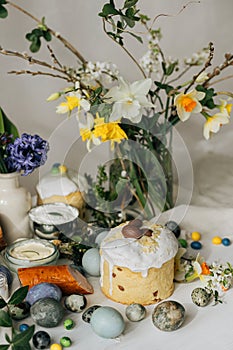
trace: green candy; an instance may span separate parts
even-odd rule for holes
[[[186,240],[184,239],[178,239],[178,241],[181,246],[181,247],[186,248],[187,248],[187,244],[188,245]]]
[[[69,337],[65,337],[65,336],[60,339],[60,344],[64,347],[70,347],[72,343],[71,339]]]
[[[64,328],[67,330],[71,330],[74,326],[74,321],[71,319],[66,319],[63,324],[64,324]]]

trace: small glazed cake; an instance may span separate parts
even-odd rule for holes
[[[173,293],[174,285],[174,262],[178,249],[178,242],[174,234],[168,229],[150,222],[137,219],[113,228],[102,242],[100,247],[101,261],[101,280],[100,280],[102,292],[110,299],[123,304],[139,303],[145,305],[156,303],[168,297]]]
[[[78,188],[76,184],[68,175],[67,168],[63,165],[58,164],[54,164],[49,174],[43,177],[37,185],[36,188],[38,196],[37,197],[37,203],[38,205],[50,203],[55,203],[59,202],[74,206],[79,210],[80,216],[82,216],[84,205],[84,201],[81,193]]]

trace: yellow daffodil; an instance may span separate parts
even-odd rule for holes
[[[206,117],[206,121],[204,125],[203,132],[203,134],[206,140],[207,140],[210,138],[210,134],[213,133],[217,133],[220,129],[221,125],[229,123],[229,118],[228,114],[225,109],[222,113],[216,113],[215,115]]]
[[[152,84],[152,80],[150,78],[139,81],[136,81],[131,84],[126,83],[121,77],[119,80],[119,86],[115,86],[111,88],[105,96],[106,103],[114,103],[112,111],[110,117],[110,121],[113,122],[123,117],[135,123],[139,123],[141,120],[144,107],[155,107],[152,103],[148,101],[147,96]]]
[[[127,139],[127,135],[119,125],[117,122],[115,122],[103,123],[105,122],[95,125],[95,128],[93,132],[95,136],[96,137],[100,137],[102,142],[111,141],[111,148],[115,147],[114,146],[114,142],[121,142],[122,139]]]
[[[186,279],[187,282],[190,282],[198,278],[203,282],[205,282],[207,273],[207,265],[202,257],[198,256],[200,255],[198,254],[195,261],[192,263],[193,269],[193,273],[187,276]]]
[[[199,101],[203,99],[205,97],[205,93],[204,92],[200,92],[194,89],[191,92],[186,94],[182,93],[178,94],[175,98],[174,103],[177,109],[177,113],[181,121],[185,121],[189,118],[192,113],[200,113],[202,110],[202,106],[200,102]]]
[[[82,109],[86,111],[88,111],[90,108],[90,104],[86,99],[82,98],[81,94],[77,92],[73,93],[70,93],[70,95],[65,96],[66,102],[62,102],[56,109],[56,112],[60,114],[69,113],[73,110],[77,108],[78,110]]]

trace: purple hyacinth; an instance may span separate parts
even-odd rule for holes
[[[40,136],[36,135],[31,135],[23,133],[21,137],[15,139],[14,143],[7,145],[6,152],[7,154],[6,163],[9,171],[14,171],[23,172],[22,175],[27,175],[33,172],[34,169],[42,165],[46,162],[47,158],[47,153],[49,149],[49,145],[47,141],[43,140]]]

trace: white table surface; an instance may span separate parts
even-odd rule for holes
[[[185,307],[186,313],[185,320],[182,326],[178,330],[171,332],[164,332],[159,330],[153,325],[151,316],[155,305],[147,306],[147,315],[145,319],[137,323],[128,321],[125,316],[125,310],[126,306],[108,300],[100,291],[98,278],[88,277],[93,286],[95,291],[93,295],[87,295],[88,304],[87,307],[96,304],[114,307],[120,311],[125,319],[126,323],[126,327],[124,332],[118,339],[105,339],[100,337],[93,332],[90,325],[82,321],[81,313],[66,312],[65,317],[72,318],[76,324],[75,329],[68,331],[64,329],[62,323],[59,327],[45,329],[36,325],[36,330],[46,330],[51,336],[53,342],[59,342],[60,337],[64,336],[68,336],[72,339],[73,343],[69,350],[110,350],[114,349],[135,350],[141,350],[145,348],[153,350],[172,350],[176,349],[183,350],[194,350],[207,348],[213,350],[232,350],[233,346],[233,288],[224,293],[223,303],[214,306],[212,302],[206,307],[201,308],[192,303],[191,298],[191,293],[194,288],[198,286],[203,286],[199,280],[188,284],[183,284],[175,283],[175,289],[173,295],[168,299],[178,301]],[[206,261],[210,263],[214,261],[223,262],[229,262],[233,263],[233,244],[227,247],[222,245],[216,246],[211,243],[211,238],[216,235],[223,237],[233,238],[233,209],[204,208],[192,206],[188,207],[180,206],[172,210],[165,213],[160,217],[160,222],[162,223],[169,219],[178,220],[182,228],[186,230],[199,230],[202,234],[202,240],[203,247],[199,253],[206,258]],[[0,333],[1,343],[6,329],[1,327]],[[28,318],[19,323],[24,323],[33,324],[32,320]],[[14,287],[16,287],[18,282],[16,276],[14,282]]]

